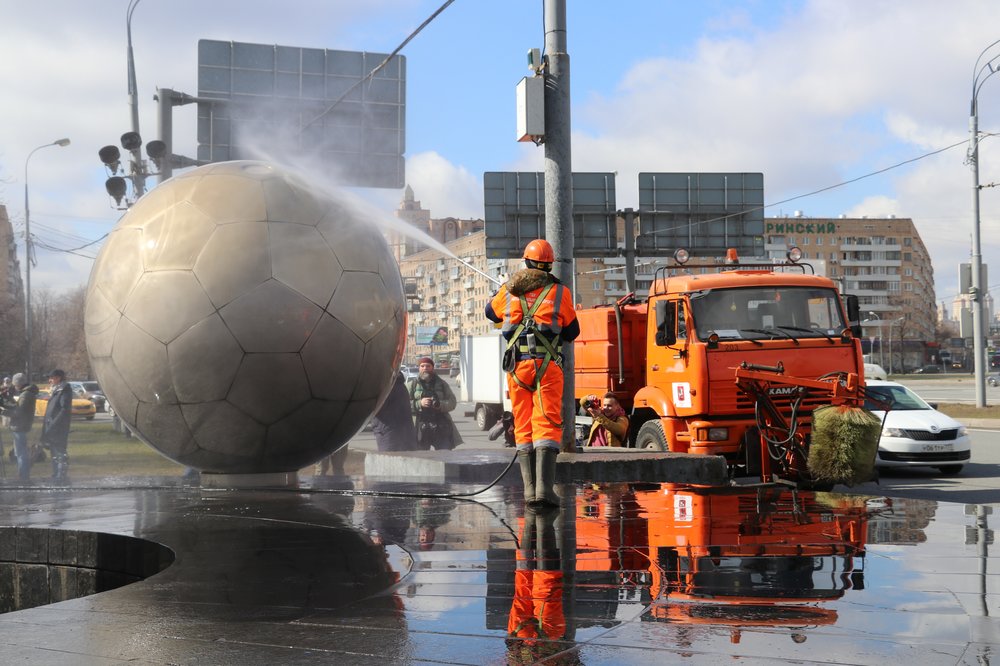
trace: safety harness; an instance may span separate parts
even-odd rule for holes
[[[560,353],[561,341],[554,344],[539,329],[533,317],[548,294],[555,285],[550,282],[540,293],[529,309],[524,295],[519,295],[521,310],[524,314],[522,319],[508,341],[504,355],[511,354],[515,346],[519,357],[537,358],[541,357],[543,361],[540,367],[536,369],[534,386],[530,386],[521,381],[514,372],[512,368],[508,371],[516,383],[523,388],[531,392],[536,392],[540,386],[542,377],[545,373],[550,362],[554,363],[561,368],[562,364]],[[539,344],[544,351],[542,356],[538,350]]]

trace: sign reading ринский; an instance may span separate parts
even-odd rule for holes
[[[837,231],[835,222],[767,222],[765,228],[765,233],[834,233]]]

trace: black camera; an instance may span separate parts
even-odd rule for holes
[[[594,398],[595,399],[587,400],[584,404],[584,408],[590,410],[588,409],[593,409],[600,410],[602,407],[602,403],[600,399]]]
[[[432,397],[431,400],[431,407],[436,409],[440,407],[440,402],[438,398],[436,397]]]

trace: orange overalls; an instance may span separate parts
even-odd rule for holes
[[[558,514],[551,513],[537,517],[534,513],[528,512],[524,516],[519,547],[516,554],[516,566],[514,582],[514,596],[508,620],[508,637],[524,640],[522,648],[535,657],[522,663],[533,663],[547,651],[552,652],[561,649],[556,642],[563,638],[566,632],[566,621],[563,602],[564,577],[554,527]]]
[[[559,282],[553,282],[525,292],[523,298],[529,312],[533,310],[534,330],[523,328],[514,344],[517,359],[514,371],[508,373],[507,379],[514,420],[515,445],[518,451],[531,451],[536,448],[545,447],[560,450],[562,437],[562,399],[564,380],[560,351],[563,329],[575,323],[576,315],[570,290]],[[504,337],[510,341],[526,316],[520,297],[510,293],[507,284],[499,289],[489,305],[493,313],[502,317]],[[556,358],[552,358],[549,350],[557,351]]]

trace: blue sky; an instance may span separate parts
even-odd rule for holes
[[[623,0],[617,3],[568,1],[574,171],[618,171],[618,207],[637,206],[636,174],[641,171],[763,171],[769,204],[844,182],[967,139],[973,65],[982,49],[1000,37],[1000,6],[993,0],[881,0],[719,1]],[[39,0],[32,3],[0,1],[0,71],[5,103],[0,106],[0,197],[18,229],[23,229],[24,160],[32,148],[67,135],[73,144],[37,152],[30,162],[32,230],[41,243],[60,248],[75,248],[110,231],[118,216],[103,191],[104,172],[96,151],[130,128],[126,91],[125,0]],[[543,45],[542,0],[457,0],[403,50],[407,60],[407,180],[432,216],[482,217],[482,172],[542,169],[543,148],[514,142],[514,85],[527,73],[525,51]],[[152,140],[157,115],[152,96],[157,86],[196,94],[197,40],[204,38],[319,48],[389,52],[440,5],[442,0],[284,0],[140,0],[132,20],[142,131]],[[961,146],[828,192],[768,208],[767,216],[802,213],[814,217],[853,215],[913,217],[931,252],[940,301],[957,293],[957,263],[969,260],[972,225],[972,177]],[[88,257],[38,248],[34,286],[57,289],[85,283],[92,262]],[[983,258],[1000,275],[1000,188],[984,188],[981,195]],[[1000,124],[1000,77],[987,82],[980,95],[980,129],[992,133]],[[176,152],[195,155],[193,105],[175,112]],[[1000,151],[991,138],[981,143],[981,183],[1000,181]],[[402,192],[382,189],[366,195],[388,212],[396,207]]]

